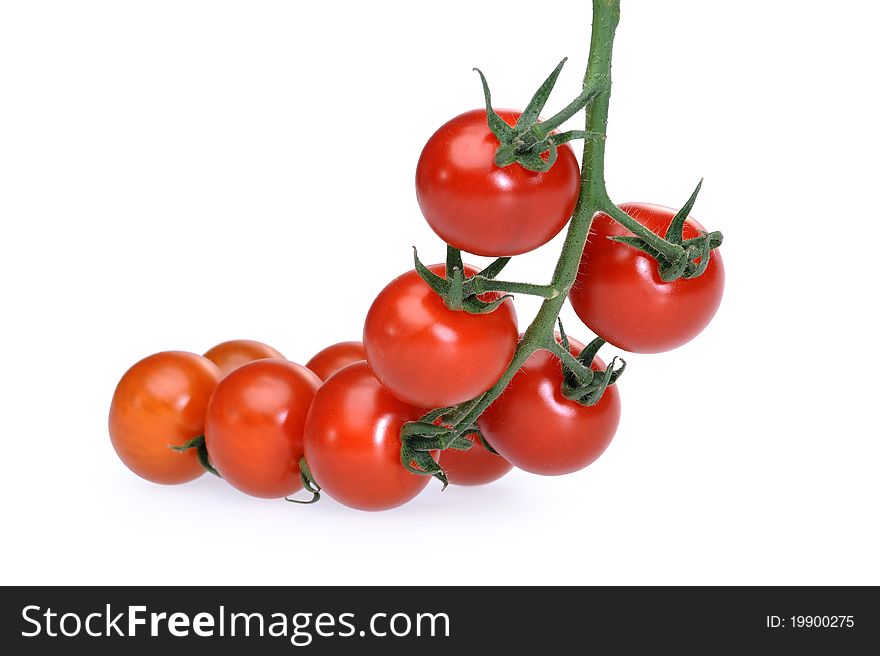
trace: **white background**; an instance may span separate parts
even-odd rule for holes
[[[383,515],[350,511],[327,499],[313,508],[248,498],[209,476],[182,487],[160,487],[136,478],[117,460],[107,437],[106,414],[115,383],[132,362],[166,348],[202,351],[222,340],[240,337],[265,340],[299,363],[330,342],[359,338],[365,310],[386,281],[410,267],[411,245],[418,244],[427,261],[442,259],[443,247],[420,216],[412,184],[421,145],[443,121],[482,102],[475,65],[489,76],[497,106],[521,106],[562,56],[570,57],[545,116],[578,94],[587,47],[589,2],[572,2],[192,2],[5,2],[0,5],[0,381],[3,533],[0,578],[3,583],[240,584],[428,583],[629,584],[880,584],[877,299],[877,115],[878,11],[873,3],[625,1],[616,45],[606,173],[613,198],[681,205],[701,175],[707,181],[694,213],[709,229],[723,229],[728,285],[717,319],[697,340],[675,352],[633,357],[620,386],[625,412],[616,440],[599,462],[575,475],[548,479],[517,472],[486,488],[428,489],[413,503]],[[547,281],[561,241],[512,262],[508,277]],[[523,328],[537,306],[525,298],[517,304]],[[569,308],[565,311],[571,334],[588,340]]]

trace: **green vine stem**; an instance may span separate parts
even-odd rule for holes
[[[503,281],[487,279],[477,277],[473,283],[473,291],[478,294],[491,291],[499,291],[539,296],[546,299],[556,298],[559,294],[559,290],[552,285],[543,285],[526,283]]]
[[[441,439],[441,448],[446,448],[457,438],[469,431],[483,411],[502,393],[517,372],[535,351],[548,348],[555,340],[555,327],[559,314],[577,275],[578,267],[594,215],[599,211],[613,212],[617,209],[612,203],[606,190],[604,175],[605,138],[588,138],[584,142],[579,198],[550,284],[545,286],[530,285],[530,290],[508,288],[504,291],[525,291],[545,298],[535,318],[523,335],[507,368],[498,381],[482,395],[444,412],[445,423],[453,428]],[[611,81],[611,62],[613,41],[619,18],[620,0],[593,0],[593,14],[590,49],[587,69],[583,83],[584,92],[559,115],[565,115],[587,97],[585,135],[605,135],[607,126]],[[642,229],[634,232],[649,239]],[[411,449],[405,440],[402,449]],[[663,240],[651,233],[658,241]]]

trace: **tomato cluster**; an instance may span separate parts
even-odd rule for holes
[[[429,140],[417,165],[416,192],[425,219],[459,259],[403,273],[378,293],[366,317],[361,341],[329,345],[301,367],[264,343],[239,339],[212,347],[202,356],[185,352],[161,352],[136,363],[120,380],[110,407],[110,437],[118,455],[132,471],[153,483],[186,483],[210,468],[236,489],[255,497],[284,498],[304,488],[321,490],[344,505],[363,510],[384,510],[406,503],[424,490],[430,479],[421,461],[403,447],[405,426],[427,426],[426,439],[442,430],[453,430],[472,403],[492,394],[483,411],[453,436],[455,443],[422,447],[452,485],[480,485],[499,479],[514,467],[541,475],[567,474],[590,465],[605,451],[615,434],[622,412],[615,371],[580,342],[554,333],[515,361],[526,338],[520,335],[513,299],[502,291],[519,289],[460,261],[460,251],[505,258],[543,246],[567,224],[578,201],[581,179],[573,150],[561,143],[549,170],[531,170],[515,163],[500,167],[493,158],[500,145],[482,109],[449,120]],[[725,277],[721,258],[714,254],[702,275],[665,282],[651,254],[610,238],[633,235],[605,213],[595,215],[569,299],[583,323],[611,345],[630,352],[652,353],[675,348],[693,338],[708,324],[720,302]],[[666,234],[677,212],[654,205],[628,204],[619,208],[657,236]],[[686,220],[681,237],[687,245],[705,234],[696,220]],[[463,305],[461,295],[477,280],[487,288],[470,292],[476,304]],[[497,113],[512,129],[522,114],[508,110]]]

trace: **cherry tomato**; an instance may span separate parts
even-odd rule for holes
[[[515,163],[500,169],[494,162],[494,154],[500,143],[488,127],[486,110],[478,109],[459,115],[442,126],[429,140],[421,153],[416,172],[416,189],[419,205],[431,228],[446,242],[462,250],[485,256],[507,256],[528,252],[546,243],[558,233],[571,217],[579,195],[580,173],[573,150],[567,143],[558,148],[558,158],[549,171],[542,173],[530,171]],[[497,110],[502,119],[513,126],[521,113],[514,110]]]
[[[231,340],[216,345],[207,351],[204,356],[216,364],[225,376],[244,364],[256,360],[270,358],[285,359],[281,353],[269,345],[253,340]]]
[[[542,349],[531,355],[501,396],[492,403],[478,420],[478,426],[489,443],[506,459],[516,467],[536,474],[555,475],[573,472],[588,466],[604,452],[615,434],[620,418],[620,399],[616,384],[608,387],[596,405],[588,407],[566,398],[561,393],[562,371],[558,357]],[[584,348],[581,343],[570,338],[570,350],[576,356]],[[591,365],[594,370],[605,369],[604,363],[597,356]]]
[[[713,251],[707,269],[697,278],[665,282],[660,278],[656,260],[632,247],[611,240],[606,237],[633,234],[604,214],[597,214],[593,221],[589,239],[582,258],[577,279],[569,297],[578,316],[595,333],[618,348],[636,353],[656,353],[673,349],[691,340],[705,328],[714,316],[721,302],[725,278],[722,260],[717,250]],[[630,203],[619,206],[622,210],[657,234],[664,235],[677,210],[643,203]],[[692,218],[687,218],[682,236],[687,239],[699,236],[702,226]]]
[[[464,451],[452,449],[445,449],[442,454],[444,471],[450,484],[461,485],[483,485],[494,481],[502,477],[512,469],[512,465],[499,455],[494,454],[486,449],[481,442],[473,433],[465,437],[474,443],[470,450]]]
[[[471,399],[486,391],[499,379],[512,358],[518,339],[516,314],[511,300],[507,299],[493,312],[480,315],[448,309],[441,298],[413,270],[392,281],[376,298],[367,315],[364,331],[364,343],[367,360],[381,383],[400,399],[416,407],[433,408],[449,406]],[[428,267],[438,275],[445,276],[445,264]],[[466,265],[465,274],[470,277],[478,270]],[[486,295],[486,301],[498,297]]]
[[[203,434],[206,410],[210,397],[222,376],[219,370],[211,361],[193,353],[170,351],[155,354],[143,359],[128,370],[121,379],[114,393],[109,412],[109,431],[113,447],[124,464],[135,473],[152,482],[164,484],[180,484],[201,476],[204,472],[194,449],[180,454],[168,446],[181,446],[189,440]]]
[[[211,463],[225,480],[238,490],[257,497],[276,498],[287,496],[302,488],[299,470],[299,461],[303,454],[303,428],[309,407],[321,382],[313,372],[297,364],[279,359],[261,359],[244,365],[232,372],[219,384],[208,407],[205,429],[205,440]]]
[[[349,507],[370,511],[387,510],[403,504],[415,497],[428,483],[430,477],[410,473],[400,462],[400,430],[405,422],[418,419],[425,411],[396,399],[377,380],[366,362],[357,362],[339,371],[321,386],[308,413],[303,440],[306,460],[315,480],[330,497]]]
[[[326,380],[337,371],[348,365],[366,358],[362,342],[356,341],[350,341],[333,344],[320,351],[306,363],[306,367],[316,373],[321,380]]]

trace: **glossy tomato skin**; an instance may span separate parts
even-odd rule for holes
[[[499,479],[511,470],[513,466],[502,457],[487,450],[476,436],[472,434],[465,437],[474,443],[470,450],[464,451],[452,449],[445,449],[442,454],[444,471],[450,484],[470,486],[487,484]]]
[[[400,460],[400,430],[405,422],[418,419],[425,411],[396,399],[377,380],[366,362],[357,362],[342,369],[328,379],[319,390],[309,411],[304,434],[305,457],[313,476],[325,493],[343,505],[360,510],[373,511],[388,510],[410,501],[428,484],[430,477],[413,474],[404,468]]]
[[[364,344],[367,360],[379,381],[398,398],[416,407],[435,408],[449,406],[471,399],[486,391],[499,379],[512,358],[518,339],[516,313],[511,299],[507,299],[493,312],[480,315],[448,309],[438,295],[413,270],[392,281],[376,298],[367,315],[364,331]],[[438,275],[445,276],[445,264],[428,267]],[[469,277],[478,270],[466,265],[465,272]]]
[[[223,342],[209,349],[204,356],[216,364],[225,376],[246,363],[256,360],[270,358],[285,359],[281,353],[272,347],[260,341],[239,339]]]
[[[112,399],[109,416],[109,431],[113,448],[126,466],[144,479],[161,484],[180,484],[194,479],[205,473],[194,451],[174,452],[168,445],[180,446],[189,440],[203,434],[207,404],[221,377],[220,371],[211,361],[192,353],[176,351],[156,353],[143,359],[128,370],[119,382]]]
[[[249,495],[265,498],[286,497],[302,488],[298,464],[303,454],[302,438],[306,415],[321,382],[313,372],[297,364],[282,359],[260,359],[241,366],[221,381],[209,403],[205,427],[205,440],[211,462],[223,478],[235,488]]]
[[[708,267],[702,275],[693,279],[681,279],[668,283],[661,280],[656,260],[627,245],[611,241],[607,237],[633,234],[603,214],[597,214],[593,221],[589,238],[580,264],[578,276],[569,296],[571,303],[581,320],[595,333],[618,348],[635,353],[657,353],[673,349],[691,340],[707,326],[717,311],[723,294],[725,275],[722,259],[717,249],[712,253]],[[657,234],[664,235],[677,210],[643,203],[621,204],[621,209]],[[697,237],[704,228],[690,217],[685,224],[683,235],[685,239]]]
[[[429,139],[421,154],[416,171],[416,188],[419,205],[430,226],[447,243],[467,252],[487,256],[507,256],[528,252],[546,243],[558,233],[571,217],[579,194],[580,173],[573,150],[568,144],[558,147],[558,159],[546,173],[531,172],[516,163],[502,168],[495,165],[494,156],[499,143],[488,127],[485,108],[461,114],[445,124]],[[513,126],[521,113],[513,110],[496,110],[503,119]]]
[[[350,364],[366,359],[363,343],[358,341],[349,341],[333,344],[320,351],[307,362],[305,366],[316,374],[321,380],[326,380],[337,371]]]
[[[545,475],[560,475],[580,470],[595,461],[605,450],[612,440],[620,420],[621,406],[617,385],[610,386],[596,405],[587,407],[565,398],[561,391],[562,376],[559,358],[547,351],[541,350],[534,353],[514,377],[508,387],[478,420],[478,426],[489,443],[514,466],[533,473]],[[570,338],[571,353],[578,355],[584,345]],[[594,370],[605,369],[604,363],[597,356],[591,365]]]

